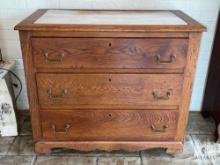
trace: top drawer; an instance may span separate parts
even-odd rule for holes
[[[140,38],[32,38],[32,44],[34,59],[35,67],[40,68],[62,68],[85,69],[158,69],[162,68],[173,69],[183,69],[186,63],[186,58],[188,43],[188,39],[168,39]]]

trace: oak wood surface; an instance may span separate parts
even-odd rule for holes
[[[42,128],[43,136],[45,140],[61,140],[94,141],[94,140],[101,141],[148,141],[146,140],[162,141],[173,140],[175,136],[176,129],[178,118],[178,111],[163,111],[163,112],[156,110],[152,111],[134,110],[127,110],[119,111],[103,110],[95,111],[92,110],[88,111],[47,111],[41,111],[42,121]],[[65,128],[68,123],[70,127],[65,133]],[[52,127],[53,124],[56,128],[54,130]],[[165,125],[168,128],[164,128]],[[154,127],[156,128],[151,128],[151,126]]]
[[[79,106],[89,105],[92,107],[96,107],[96,105],[108,106],[115,105],[120,105],[123,107],[129,108],[130,106],[139,105],[145,106],[148,105],[179,105],[181,102],[182,85],[183,77],[181,74],[174,75],[172,74],[37,74],[37,81],[39,101],[41,108],[75,108],[74,106],[81,105]],[[57,99],[50,98],[48,91],[51,90],[51,95],[56,97],[62,95],[63,90],[66,90],[66,94],[63,98]],[[152,93],[155,92],[155,95]]]
[[[188,44],[188,39],[146,39],[128,38],[124,39],[120,38],[114,39],[116,38],[32,38],[32,43],[34,60],[36,68],[55,68],[90,69],[96,68],[99,69],[136,69],[153,68],[158,69],[162,68],[177,69],[184,69],[186,61],[186,57]],[[48,62],[45,58],[45,53],[49,54],[48,55],[48,59],[55,60],[60,60],[61,53],[64,55],[63,60],[57,63]],[[173,56],[176,58],[171,62],[165,65],[164,62],[170,61]],[[156,59],[159,55],[160,60]]]
[[[50,37],[59,38],[57,37],[74,38],[167,38],[188,39],[189,35],[189,33],[187,32],[158,32],[154,33],[150,32],[122,32],[80,32],[60,32],[58,33],[54,31],[33,31],[32,33],[32,37],[46,37],[46,38]]]
[[[190,33],[189,40],[189,44],[187,56],[187,62],[186,67],[184,73],[183,87],[182,91],[183,90],[181,98],[183,100],[180,106],[180,121],[182,121],[178,123],[178,126],[176,140],[184,141],[184,137],[186,130],[188,119],[189,109],[192,92],[193,85],[195,72],[200,45],[201,37],[201,33]]]
[[[31,45],[28,43],[30,43],[31,33],[27,31],[21,31],[19,32],[20,36],[21,47],[24,65],[25,74],[27,83],[27,87],[29,103],[31,114],[31,119],[33,134],[34,141],[36,141],[41,138],[42,134],[41,130],[40,121],[39,108],[37,92],[35,75],[35,71],[33,68],[33,56],[31,56]]]
[[[167,148],[168,153],[178,152],[182,150],[188,115],[188,111],[201,35],[206,28],[193,19],[180,11],[171,11],[177,16],[185,21],[188,25],[131,25],[127,26],[119,25],[78,25],[34,24],[48,9],[38,10],[38,11],[17,25],[15,29],[19,30],[27,83],[35,147],[35,151],[39,153],[48,153],[53,148],[68,148],[86,151],[98,149],[108,151],[122,149],[130,151],[138,151],[150,148]],[[155,62],[155,56],[160,53],[160,59],[171,64],[161,65]],[[170,58],[172,53],[176,53],[176,60]],[[51,64],[47,63],[55,60],[61,64]],[[53,132],[61,134],[66,130],[68,135],[57,135]],[[167,93],[172,87],[172,93]],[[69,127],[68,123],[76,127]],[[149,129],[151,123],[155,124]],[[65,53],[63,58],[60,53]],[[149,132],[153,130],[160,132]],[[44,53],[48,53],[45,58]]]
[[[101,150],[108,151],[121,150],[125,150],[131,152],[138,151],[160,147],[163,148],[167,148],[167,153],[172,154],[178,153],[182,151],[183,146],[183,142],[173,141],[160,142],[150,141],[140,141],[136,142],[132,141],[81,141],[40,141],[36,143],[35,148],[35,152],[39,153],[43,153],[47,154],[51,153],[53,148],[65,148],[74,149],[82,151],[86,151]]]

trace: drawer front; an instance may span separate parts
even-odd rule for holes
[[[37,81],[39,101],[41,108],[45,109],[50,108],[66,108],[68,109],[81,107],[86,106],[92,108],[103,106],[103,108],[114,106],[119,106],[129,108],[135,105],[139,106],[154,105],[179,105],[181,100],[182,86],[183,79],[183,75],[179,74],[175,75],[169,74],[42,74],[37,74]]]
[[[76,110],[78,111],[65,111],[61,112],[55,111],[41,111],[41,116],[43,136],[44,139],[53,140],[76,140],[80,141],[87,140],[113,141],[117,140],[122,141],[126,140],[137,141],[151,140],[154,141],[169,140],[173,140],[175,136],[178,119],[178,111],[168,111],[134,110],[122,110],[124,111],[112,110],[114,111],[107,110],[91,111],[93,110],[82,111]]]
[[[132,38],[128,39],[116,38],[32,38],[32,43],[34,59],[35,66],[38,68],[61,68],[84,69],[133,69],[131,68],[140,69],[154,68],[158,69],[162,68],[173,69],[183,69],[186,63],[186,59],[188,40],[186,39],[138,39]]]

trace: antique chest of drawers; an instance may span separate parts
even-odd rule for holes
[[[206,30],[202,25],[180,11],[97,11],[75,10],[39,10],[14,27],[19,31],[28,90],[34,141],[35,145],[35,151],[41,153],[48,153],[53,148],[68,148],[86,151],[98,149],[108,151],[121,149],[131,151],[136,151],[151,148],[166,148],[168,153],[178,152],[182,149],[188,116],[188,111],[194,75],[198,52],[200,43],[201,33]]]

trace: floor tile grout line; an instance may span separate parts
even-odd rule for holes
[[[35,154],[34,154],[30,165],[35,165],[37,159],[37,155]]]
[[[99,157],[96,157],[96,165],[98,165]]]
[[[208,158],[212,164],[213,165],[215,164],[212,159],[210,159]],[[210,135],[210,134],[198,134],[201,135]],[[193,136],[192,138],[193,142],[194,142]],[[196,149],[197,149],[197,145],[195,144],[196,145]],[[193,135],[195,134],[191,134],[191,136]],[[212,135],[214,134],[211,134],[211,136]],[[198,135],[197,133],[196,135]]]
[[[196,157],[196,158],[198,161],[199,165],[207,165],[205,164],[204,164],[202,160],[200,158],[200,153],[199,155],[200,150],[198,148],[194,139],[190,133],[189,137],[190,135],[192,145],[193,145],[195,151]]]
[[[18,136],[14,137],[14,138],[7,151],[5,155],[10,156],[8,154],[16,140]]]
[[[192,134],[189,134],[189,135],[191,139],[190,141],[193,146],[195,152],[196,158],[198,161],[199,165],[204,165],[202,162],[199,158],[199,152],[196,144],[195,143],[194,138],[193,140]]]
[[[140,165],[143,165],[143,161],[142,152],[140,150],[139,154],[140,160]]]
[[[140,165],[143,165],[143,159],[141,157],[141,152],[140,152],[138,157],[136,156],[138,158],[140,158],[141,162],[140,160]],[[96,165],[100,164],[99,163],[99,158],[101,158],[97,156],[96,159]],[[120,159],[121,157],[124,161],[126,157],[127,158],[129,157],[124,156],[120,156]],[[108,156],[108,158],[109,158],[109,157]],[[111,157],[110,156],[110,158],[111,158]]]
[[[22,140],[20,136],[17,137],[19,137],[18,141],[19,139],[18,144],[18,153],[20,156],[21,152],[21,144],[22,146],[21,142]]]

